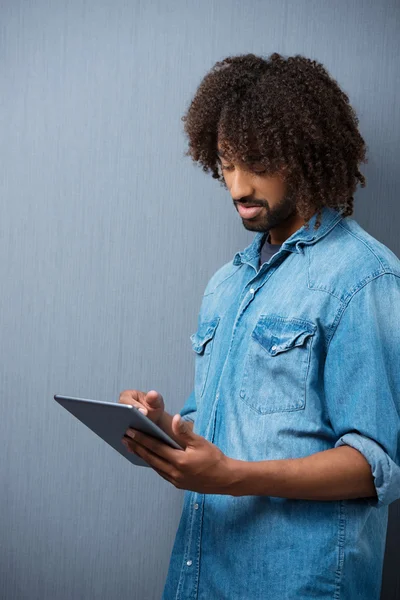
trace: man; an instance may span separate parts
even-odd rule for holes
[[[389,504],[400,497],[400,261],[388,248],[366,232],[353,218],[353,195],[358,184],[366,185],[358,166],[365,161],[365,143],[357,128],[358,120],[346,96],[320,63],[299,56],[286,58],[275,53],[267,60],[248,54],[219,61],[201,83],[184,119],[191,157],[227,187],[246,229],[257,232],[252,243],[210,277],[202,299],[197,330],[191,337],[196,363],[194,390],[179,415],[170,416],[158,391],[129,390],[121,394],[120,401],[137,405],[186,449],[176,451],[138,432],[127,430],[124,444],[147,461],[159,475],[186,493],[163,596],[164,600],[248,600],[325,598],[346,600],[379,599]]]

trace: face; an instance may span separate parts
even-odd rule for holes
[[[242,219],[242,223],[247,230],[259,232],[270,231],[272,243],[281,243],[302,225],[303,221],[297,216],[295,199],[287,196],[287,188],[283,174],[267,175],[261,163],[246,164],[234,163],[218,149],[218,154],[222,173],[227,187],[232,197],[235,207]],[[252,209],[248,207],[257,207]]]

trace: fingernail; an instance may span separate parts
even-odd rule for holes
[[[146,414],[147,414],[147,410],[144,408],[140,408],[138,409],[141,413]]]

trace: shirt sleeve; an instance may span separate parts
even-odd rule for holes
[[[184,405],[179,414],[180,414],[183,420],[194,422],[197,409],[194,389],[185,402]]]
[[[391,503],[400,497],[400,458],[399,454],[400,440],[400,276],[390,273],[384,273],[371,280],[355,292],[341,314],[327,352],[324,373],[325,398],[328,413],[337,439],[335,447],[347,445],[357,449],[365,458],[371,467],[377,498],[368,498],[369,504],[377,508]]]

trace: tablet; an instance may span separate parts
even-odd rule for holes
[[[127,429],[131,427],[156,438],[175,449],[183,449],[158,426],[136,408],[130,405],[114,402],[106,402],[82,398],[54,395],[55,400],[108,444],[132,463],[138,466],[149,466],[142,458],[127,450],[121,441]]]

